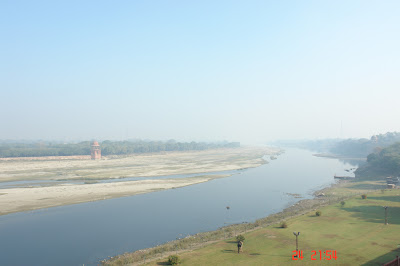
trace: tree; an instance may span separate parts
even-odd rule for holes
[[[242,243],[245,239],[246,238],[242,235],[238,235],[237,237],[236,235],[236,240],[238,241],[242,241]]]
[[[288,226],[286,222],[284,221],[282,221],[280,225],[281,228],[287,228]]]
[[[168,258],[168,263],[171,265],[176,265],[180,263],[181,262],[179,256],[175,255],[170,255]]]

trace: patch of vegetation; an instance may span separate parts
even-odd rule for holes
[[[317,216],[321,216],[322,214],[323,213],[319,210],[317,211],[316,211],[315,215]]]
[[[168,257],[168,261],[169,265],[178,265],[180,263],[180,259],[179,256],[175,255],[171,255]]]
[[[367,163],[358,168],[355,172],[357,179],[362,180],[384,180],[385,177],[391,176],[395,177],[400,176],[400,141],[384,149],[380,148],[376,148],[373,153],[369,154],[367,158]]]
[[[388,133],[376,135],[373,136],[369,139],[348,139],[337,143],[331,148],[331,152],[342,155],[349,156],[362,157],[366,157],[376,149],[380,149],[383,147],[387,147],[397,142],[400,142],[400,132],[388,132]]]
[[[287,228],[288,226],[286,222],[284,221],[282,221],[280,225],[281,228]]]
[[[96,180],[88,180],[83,183],[85,184],[93,184],[100,183]]]
[[[367,156],[368,167],[377,169],[385,174],[398,176],[400,173],[400,141],[386,148],[382,149],[378,149]]]
[[[242,241],[242,243],[245,239],[245,237],[244,236],[240,234],[241,235],[236,236],[236,240],[238,241]]]
[[[343,208],[346,203],[345,201],[341,201],[340,203]]]
[[[0,143],[0,157],[30,157],[53,156],[60,156],[83,155],[89,155],[91,146],[90,147],[91,141],[83,141],[85,142],[65,144],[61,143],[42,142],[32,143]]]

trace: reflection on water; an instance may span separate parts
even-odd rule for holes
[[[311,198],[313,192],[334,182],[333,175],[345,175],[347,169],[355,166],[335,159],[315,157],[309,151],[289,149],[276,160],[256,168],[241,171],[228,178],[216,179],[209,182],[175,189],[121,198],[8,215],[0,217],[0,248],[2,256],[1,261],[5,265],[96,265],[99,260],[126,252],[149,247],[190,234],[217,229],[225,224],[249,222],[279,211],[301,199],[287,193],[299,194],[304,198]],[[225,206],[230,206],[228,212]]]

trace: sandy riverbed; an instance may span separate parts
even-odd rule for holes
[[[118,197],[128,196],[156,191],[166,189],[176,188],[191,185],[209,181],[213,179],[226,177],[231,175],[207,175],[187,178],[173,179],[158,179],[122,182],[77,185],[65,185],[45,187],[21,188],[2,189],[0,196],[0,215],[17,212],[45,208],[64,205],[75,204],[85,202],[101,200]]]
[[[265,163],[261,156],[277,154],[278,150],[264,147],[252,148],[220,149],[214,150],[183,152],[174,152],[127,156],[123,157],[106,157],[98,161],[93,161],[88,159],[64,158],[60,159],[52,158],[37,160],[28,159],[0,160],[0,182],[22,181],[21,187],[0,189],[0,215],[17,212],[99,200],[151,192],[159,190],[175,188],[205,182],[217,178],[225,177],[230,175],[212,175],[173,179],[157,179],[108,183],[86,184],[68,184],[74,180],[87,180],[91,181],[129,177],[144,177],[180,174],[191,174],[232,170],[255,167]],[[44,182],[41,187],[30,187],[29,182],[25,185],[22,183],[34,180],[42,180],[46,181],[63,180],[59,185]]]
[[[255,167],[265,163],[261,157],[266,154],[273,154],[276,150],[269,148],[246,148],[222,149],[199,151],[171,152],[127,156],[125,157],[105,157],[101,160],[94,161],[89,159],[76,160],[76,159],[66,160],[64,156],[62,160],[52,157],[47,160],[34,160],[17,158],[13,160],[0,160],[0,182],[26,180],[87,180],[106,179],[130,177],[142,177],[168,175],[223,171]]]

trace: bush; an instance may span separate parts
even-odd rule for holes
[[[317,215],[315,216],[321,216],[322,214],[322,212],[318,210],[318,212],[317,210],[315,214]]]
[[[342,207],[345,205],[345,201],[341,201],[340,203]]]
[[[176,255],[170,255],[168,258],[168,263],[171,265],[176,265],[180,263],[180,258]]]
[[[282,223],[281,221],[280,227],[283,228],[287,228],[288,226],[286,222],[284,220]]]
[[[237,237],[236,235],[236,240],[239,241],[244,241],[245,239],[246,238],[242,235],[238,235]]]
[[[362,194],[364,195],[361,195],[362,199],[367,199],[367,195],[366,194]]]

